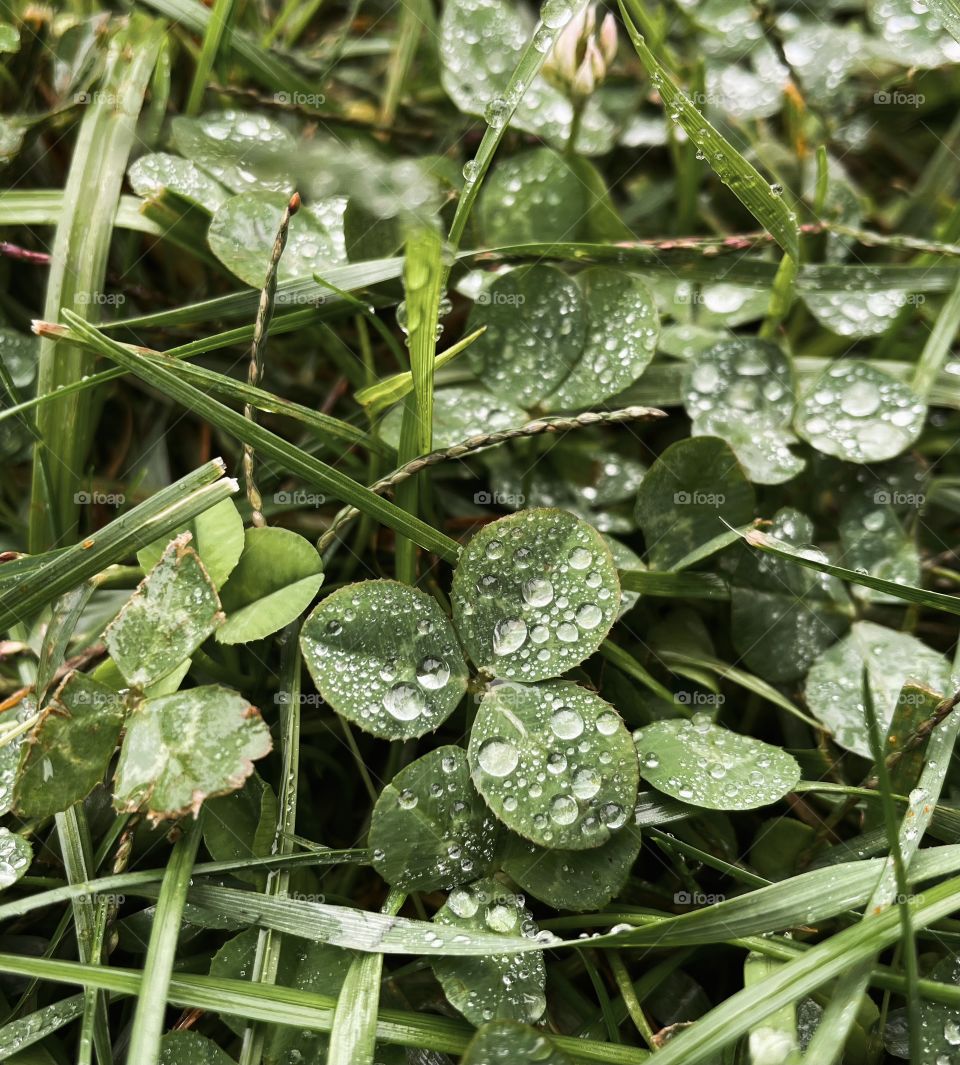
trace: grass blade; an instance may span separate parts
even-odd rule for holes
[[[157,364],[157,360],[139,358],[122,346],[74,316],[68,316],[69,324],[103,354],[177,401],[271,458],[281,466],[331,495],[348,503],[448,561],[456,561],[460,546],[453,540],[392,504],[344,474],[214,400],[194,387],[178,379],[174,372]]]
[[[13,581],[4,580],[0,587],[0,630],[29,619],[43,606],[111,565],[124,560],[141,547],[174,530],[208,508],[237,491],[237,482],[223,477],[224,467],[222,460],[216,459],[169,486],[101,529],[89,539],[39,560],[26,559],[19,565],[15,562],[0,567],[0,577],[8,570]]]
[[[831,564],[821,559],[804,553],[799,549],[772,537],[755,528],[739,535],[748,545],[810,569],[831,575],[845,581],[880,591],[907,602],[953,614],[960,614],[960,597],[899,583]]]
[[[173,848],[158,898],[132,1025],[127,1060],[143,1065],[157,1065],[163,1022],[188,886],[201,837],[200,822],[196,820],[184,825],[182,835]]]
[[[398,457],[401,466],[431,451],[433,422],[433,389],[437,332],[443,272],[440,235],[434,228],[420,227],[407,238],[404,273],[407,322],[413,391],[406,397],[402,418]],[[414,545],[404,537],[397,541],[395,552],[397,579],[409,584],[416,582],[416,559]],[[396,489],[397,504],[415,516],[418,509],[419,480],[411,477]]]
[[[636,27],[627,9],[634,12],[639,8],[640,0],[621,0],[620,6],[623,19],[632,43],[672,120],[679,125],[710,164],[716,174],[795,262],[800,260],[799,240],[796,217],[767,180],[717,131],[673,80],[670,74],[659,62]]]
[[[358,956],[351,965],[338,997],[330,1035],[330,1044],[326,1065],[372,1065],[376,1048],[376,1032],[383,964],[383,956],[378,954]],[[394,915],[398,912],[406,898],[405,893],[393,890],[382,907],[382,913]]]
[[[85,316],[98,307],[93,298],[101,291],[105,278],[107,258],[121,186],[136,131],[136,123],[158,54],[165,27],[143,16],[137,16],[111,40],[104,77],[81,123],[56,233],[43,315],[55,321],[67,307]],[[51,546],[78,527],[78,503],[74,500],[94,428],[91,395],[78,392],[59,405],[55,413],[48,408],[40,408],[36,425],[50,459],[53,498],[47,499],[39,447],[35,453],[32,503],[29,522],[31,550],[38,551]],[[38,374],[38,394],[48,394],[83,377],[91,368],[91,356],[82,350],[48,339],[41,341]]]

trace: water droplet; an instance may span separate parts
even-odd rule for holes
[[[574,709],[567,706],[561,706],[553,712],[550,722],[551,729],[558,738],[567,740],[574,739],[580,736],[584,729],[583,717]]]
[[[519,762],[519,753],[513,742],[497,737],[485,740],[480,749],[478,755],[478,761],[482,769],[491,776],[500,777],[509,776],[516,768]]]

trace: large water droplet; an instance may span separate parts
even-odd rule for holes
[[[516,747],[512,742],[498,737],[494,737],[484,742],[478,753],[478,760],[482,769],[491,776],[500,777],[505,777],[511,774],[516,768],[519,762],[519,753]]]

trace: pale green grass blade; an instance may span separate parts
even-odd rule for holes
[[[944,27],[956,41],[960,42],[960,3],[956,0],[929,0],[929,8],[938,15]]]
[[[960,614],[960,597],[899,583],[831,564],[818,557],[813,557],[792,546],[769,536],[759,529],[752,529],[740,535],[744,542],[751,546],[807,568],[831,575],[845,581],[882,592],[901,600],[952,614]]]
[[[476,153],[465,169],[466,182],[457,205],[448,235],[449,244],[455,249],[459,247],[470,215],[486,173],[500,143],[507,132],[516,109],[526,90],[538,75],[551,49],[558,30],[539,21],[520,58],[503,93],[504,108],[498,116],[496,124],[488,124]],[[580,0],[571,0],[564,4],[565,22],[580,12],[586,4]]]
[[[278,313],[286,307],[297,306],[303,313],[305,304],[310,306],[313,320],[319,321],[329,312],[342,314],[344,300],[337,294],[336,289],[351,292],[401,277],[403,259],[398,256],[331,267],[325,274],[332,285],[323,284],[312,277],[295,278],[278,283],[275,306]],[[211,321],[254,317],[259,303],[259,291],[251,288],[242,291],[189,304],[177,308],[104,323],[103,328],[113,329],[126,328],[137,331],[152,328],[202,324]],[[271,332],[276,334],[279,318],[271,327]]]
[[[913,388],[921,398],[928,399],[944,364],[951,353],[953,341],[960,326],[960,280],[957,285],[949,295],[938,315],[934,326],[921,352],[912,381]]]
[[[405,300],[413,390],[405,397],[397,459],[401,466],[432,450],[433,412],[433,387],[436,358],[437,329],[443,276],[440,234],[434,228],[420,227],[407,237],[404,272]],[[396,578],[411,585],[416,582],[416,557],[414,545],[407,538],[398,538],[395,549]],[[419,480],[411,477],[396,489],[396,504],[415,516],[419,506]]]
[[[281,662],[280,697],[280,744],[282,763],[279,792],[277,798],[277,819],[273,850],[283,856],[293,853],[293,837],[296,833],[297,802],[300,776],[301,656],[299,648],[300,621],[290,625],[284,634]],[[280,962],[282,935],[266,928],[259,934],[251,981],[265,984],[275,984]],[[254,1024],[245,1028],[239,1065],[259,1065],[262,1058],[266,1029],[264,1024]],[[270,871],[264,892],[274,897],[286,897],[290,883],[290,867],[282,866]]]
[[[167,998],[172,1005],[243,1016],[255,1020],[313,1031],[330,1032],[336,1002],[332,997],[286,988],[256,986],[243,981],[176,973],[170,980]],[[381,1011],[377,1024],[377,1038],[386,1043],[445,1054],[461,1055],[476,1030],[464,1022],[426,1014],[385,1009]],[[0,954],[0,971],[82,986],[90,986],[121,995],[136,995],[140,989],[141,973],[130,969],[85,966],[77,963],[31,958],[10,954]],[[550,1036],[565,1053],[575,1055],[577,1061],[610,1065],[639,1065],[649,1059],[648,1052],[629,1047],[566,1036]]]
[[[224,35],[223,47],[236,55],[248,69],[253,77],[267,89],[310,94],[317,90],[313,81],[300,73],[294,64],[261,47],[245,34],[228,28]],[[211,10],[195,0],[137,0],[142,5],[199,35],[205,33],[212,17]]]
[[[56,226],[64,212],[67,193],[60,190],[13,190],[0,191],[0,226]],[[113,223],[115,227],[137,231],[153,236],[162,237],[163,232],[160,226],[141,213],[142,200],[138,197],[125,194],[120,197]]]
[[[203,44],[199,55],[185,109],[186,114],[195,115],[200,112],[203,102],[205,91],[226,31],[233,14],[234,0],[215,0],[210,10],[203,37]]]
[[[57,321],[62,309],[71,309],[85,316],[98,306],[91,297],[103,289],[113,225],[129,155],[135,139],[137,119],[157,58],[165,27],[151,19],[138,15],[110,41],[106,72],[80,125],[64,197],[64,210],[58,222],[44,305],[44,317]],[[76,530],[78,509],[75,497],[94,428],[91,396],[77,392],[55,410],[41,407],[36,423],[48,454],[53,498],[46,499],[43,471],[38,455],[34,463],[33,492],[29,526],[31,547],[35,552],[54,545]],[[83,350],[46,339],[40,345],[37,394],[48,394],[81,378],[91,370],[92,357]]]
[[[376,1033],[383,965],[383,956],[374,954],[357,957],[352,963],[338,997],[331,1029],[330,1042],[326,1065],[373,1065],[376,1048]],[[388,895],[381,912],[395,916],[407,898],[404,893],[394,890]]]
[[[68,997],[41,1008],[16,1020],[8,1022],[0,1028],[0,1061],[10,1058],[52,1034],[81,1015],[83,1011],[85,995],[81,994]]]
[[[355,393],[354,398],[359,404],[367,409],[371,417],[375,417],[407,395],[413,390],[413,375],[409,370],[385,378]],[[486,331],[485,325],[463,338],[436,356],[434,364],[434,373],[448,364]]]
[[[159,894],[133,1020],[127,1059],[140,1065],[155,1065],[159,1059],[160,1046],[165,1010],[180,932],[180,925],[195,858],[201,838],[200,821],[191,821],[182,826],[182,834],[172,850]]]

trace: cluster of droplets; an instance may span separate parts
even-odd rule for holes
[[[773,344],[762,341],[734,339],[720,342],[696,354],[690,363],[685,392],[685,407],[694,424],[693,435],[716,435],[728,441],[742,463],[751,479],[759,483],[780,483],[796,475],[805,464],[790,452],[788,444],[794,441],[788,427],[794,403],[789,366],[783,353]]]
[[[465,752],[461,748],[447,747],[431,752],[398,774],[393,788],[380,803],[389,805],[394,794],[396,805],[402,813],[417,811],[415,819],[389,817],[382,821],[380,808],[375,811],[371,832],[374,861],[391,883],[419,889],[448,888],[472,879],[487,868],[494,856],[495,822],[477,795],[470,781]],[[433,860],[428,869],[429,884],[418,878],[419,870],[408,868],[409,847],[419,850],[424,833],[429,833]],[[402,865],[402,872],[397,871],[398,860]]]
[[[237,193],[259,190],[293,192],[293,184],[286,173],[297,146],[296,140],[287,129],[261,114],[239,110],[228,109],[207,113],[195,119],[185,117],[174,120],[173,134],[176,147],[205,171]]]
[[[502,522],[489,534],[481,531],[468,548],[469,560],[461,563],[453,589],[454,616],[474,661],[497,676],[520,680],[533,680],[558,675],[593,651],[611,625],[618,609],[617,582],[613,562],[605,546],[587,526],[569,515],[538,516],[528,531],[527,522],[536,512],[526,511]]]
[[[895,457],[911,445],[922,429],[926,411],[925,405],[908,387],[865,363],[854,361],[841,361],[831,365],[801,402],[797,417],[797,429],[813,447],[824,453],[855,462],[876,462]]]
[[[715,725],[708,714],[696,713],[687,721],[667,720],[636,730],[632,736],[638,748],[641,776],[650,780],[660,790],[680,800],[710,809],[728,809],[749,808],[773,802],[792,788],[799,777],[799,768],[794,760],[776,748],[749,737],[734,733]]]
[[[568,684],[527,689],[508,684],[494,687],[485,699],[476,728],[484,737],[472,749],[475,779],[482,794],[511,824],[518,818],[527,826],[522,833],[544,845],[577,849],[597,845],[626,823],[633,800],[626,766],[635,767],[635,758],[619,717],[613,709],[595,697]]]
[[[653,357],[659,332],[659,321],[653,297],[642,283],[614,269],[597,268],[585,272],[580,279],[586,290],[589,309],[589,321],[582,352],[577,362],[550,401],[552,406],[564,409],[590,404],[623,390],[637,379]]]
[[[537,949],[516,953],[490,954],[463,962],[451,957],[435,964],[436,974],[458,1008],[471,1022],[482,1024],[499,1016],[507,1016],[533,1023],[541,1018],[545,1010],[545,969],[542,952]],[[523,895],[511,892],[503,885],[492,879],[483,879],[451,891],[445,904],[434,917],[437,923],[490,934],[525,938],[547,946],[557,939],[550,933],[540,931],[529,910]],[[458,969],[465,964],[472,970],[472,980],[458,980]]]
[[[335,709],[375,732],[378,728],[418,735],[442,721],[452,710],[464,692],[466,671],[450,625],[431,598],[391,582],[369,582],[341,590],[328,598],[307,621],[302,639],[306,661],[323,695]]]
[[[841,292],[828,292],[805,295],[805,301],[810,311],[820,323],[838,335],[853,338],[864,338],[884,334],[909,301],[909,294],[900,290],[862,291],[852,289]]]
[[[31,849],[29,844],[26,840],[4,828],[0,828],[0,890],[9,887],[25,874],[31,862]]]
[[[875,711],[881,731],[886,729],[903,686],[908,679],[937,691],[944,691],[949,684],[949,668],[945,658],[914,637],[871,622],[856,622],[846,637],[828,649],[818,658],[807,675],[805,697],[810,712],[828,728],[839,745],[867,757],[871,756],[866,720],[863,687],[863,668],[867,667]]]
[[[474,371],[491,390],[522,406],[529,406],[541,400],[559,384],[579,358],[586,334],[587,316],[583,295],[574,281],[553,267],[535,266],[512,271],[496,279],[474,308],[470,321],[470,328],[486,326],[486,332],[468,349],[467,356]],[[529,205],[537,199],[536,180],[525,191],[524,203]],[[545,187],[541,190],[544,201],[555,193]],[[509,200],[509,180],[503,193]]]

